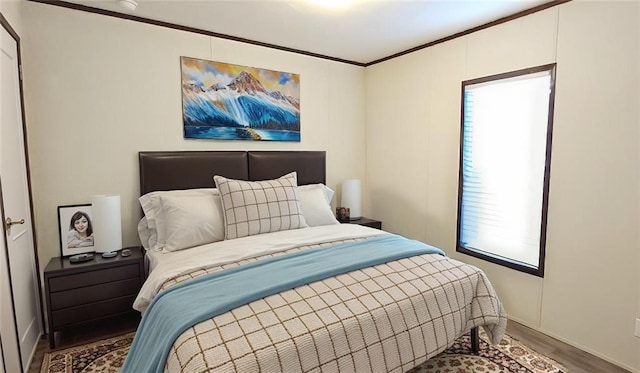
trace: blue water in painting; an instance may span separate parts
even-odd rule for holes
[[[234,127],[218,127],[196,126],[184,126],[184,130],[185,138],[210,139],[246,140],[250,140],[251,136],[245,133],[242,128]],[[265,129],[254,129],[252,130],[261,136],[261,140],[276,141],[300,141],[300,132],[298,131],[275,130]]]

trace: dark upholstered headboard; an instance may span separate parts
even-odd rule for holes
[[[199,188],[214,188],[213,175],[219,175],[230,178],[257,181],[277,178],[291,171],[297,171],[299,185],[322,183],[326,183],[326,153],[322,151],[171,151],[166,152],[146,151],[139,152],[140,190],[141,195],[154,191]]]
[[[293,171],[297,171],[297,179],[298,185],[305,185],[326,182],[326,159],[324,151],[248,151],[248,163],[249,179],[254,181],[274,179]]]

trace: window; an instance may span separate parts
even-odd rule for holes
[[[555,64],[551,64],[462,82],[462,102],[457,245],[457,251],[528,273],[543,277],[544,273],[545,246],[555,80]]]

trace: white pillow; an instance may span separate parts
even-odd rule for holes
[[[319,183],[317,184],[310,184],[299,186],[298,187],[299,190],[303,190],[304,191],[318,188],[322,189],[325,195],[326,202],[330,205],[335,192],[330,188],[324,184]]]
[[[201,188],[199,189],[178,190],[150,192],[138,198],[144,213],[148,227],[151,230],[149,242],[149,248],[155,250],[163,250],[165,243],[165,234],[164,219],[162,213],[162,206],[160,197],[165,196],[179,196],[210,195],[219,194],[216,188]]]
[[[210,243],[224,240],[224,227],[220,195],[208,194],[201,195],[187,195],[173,196],[169,195],[161,196],[162,211],[165,241],[164,252],[175,251]]]
[[[298,193],[296,173],[292,172],[277,179],[261,181],[248,181],[229,179],[216,175],[214,179],[221,196],[225,226],[225,239],[230,239],[278,231],[308,227],[301,210]]]
[[[323,184],[310,184],[312,185],[299,186],[298,188],[300,201],[303,215],[307,224],[311,227],[316,226],[340,224],[334,215],[330,204],[334,191]]]
[[[156,236],[155,230],[153,230],[148,227],[148,223],[146,217],[143,217],[139,222],[137,228],[142,246],[147,250],[149,250],[151,237],[152,235]],[[157,237],[154,237],[153,242],[154,247],[156,242]]]

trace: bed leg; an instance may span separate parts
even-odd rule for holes
[[[477,326],[473,328],[472,328],[470,332],[471,348],[471,349],[474,354],[478,354],[480,348],[479,337],[479,330]]]

